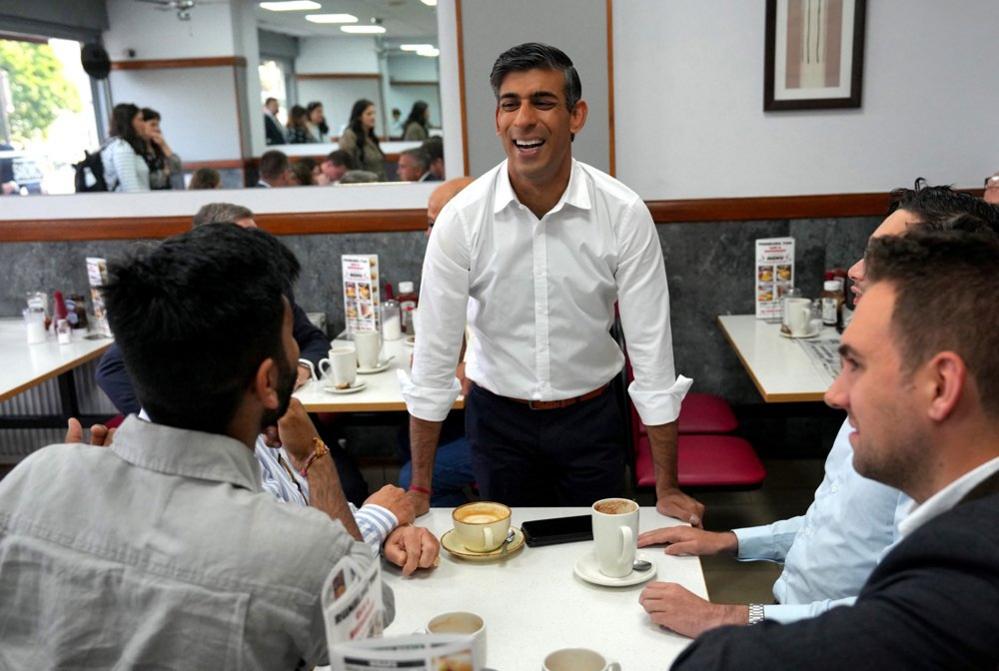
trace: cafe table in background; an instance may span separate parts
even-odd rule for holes
[[[423,630],[430,619],[445,612],[466,611],[479,615],[485,622],[487,650],[486,667],[502,671],[540,668],[547,653],[566,647],[586,647],[620,663],[625,670],[666,669],[691,640],[664,630],[653,624],[637,600],[646,582],[618,588],[592,584],[574,575],[574,566],[579,558],[593,550],[592,540],[539,547],[524,547],[509,554],[507,559],[481,562],[455,558],[442,548],[440,565],[432,571],[419,571],[411,577],[403,577],[399,570],[384,563],[383,580],[394,590],[396,615],[385,636],[402,636]],[[708,598],[699,558],[667,556],[661,547],[639,549],[638,556],[655,563],[656,575],[649,580],[676,582],[701,597]],[[535,519],[590,514],[590,508],[513,508],[512,525],[519,528],[523,522]],[[453,527],[450,508],[434,508],[426,515],[417,519],[416,524],[427,527],[439,538]],[[680,524],[678,520],[659,515],[652,506],[640,509],[639,531]]]

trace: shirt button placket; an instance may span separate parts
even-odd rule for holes
[[[550,392],[549,320],[548,305],[548,284],[547,249],[543,218],[535,224],[532,249],[533,253],[533,279],[535,298],[535,364],[538,383],[538,391],[544,395]]]

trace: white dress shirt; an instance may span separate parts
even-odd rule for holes
[[[912,500],[900,491],[861,476],[852,468],[853,450],[848,438],[853,428],[844,421],[825,463],[825,475],[805,515],[767,525],[733,530],[738,539],[738,559],[743,560],[766,560],[784,562],[784,570],[774,585],[773,592],[779,604],[764,606],[764,617],[786,623],[817,615],[835,606],[852,604],[874,568],[887,551],[900,540],[898,525],[910,508]]]
[[[955,480],[918,506],[913,506],[908,516],[899,525],[902,536],[908,536],[919,527],[928,522],[935,517],[953,508],[980,483],[999,470],[999,457],[984,463]]]
[[[557,204],[540,219],[516,199],[505,161],[468,186],[445,206],[435,223],[424,261],[412,375],[402,388],[411,415],[430,421],[443,421],[460,390],[454,373],[466,320],[473,335],[466,374],[479,385],[501,396],[535,400],[560,400],[580,396],[609,382],[622,368],[625,357],[609,332],[614,320],[614,303],[618,304],[635,378],[628,391],[645,425],[658,425],[674,421],[691,380],[674,373],[667,281],[660,242],[650,214],[640,197],[614,178],[574,160],[568,185]]]

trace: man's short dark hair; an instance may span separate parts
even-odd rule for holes
[[[581,82],[572,61],[564,52],[553,46],[532,42],[518,45],[500,54],[493,66],[490,76],[490,83],[498,102],[502,83],[507,75],[512,72],[520,72],[536,69],[543,69],[559,71],[563,73],[565,81],[564,95],[568,109],[572,111],[581,98]]]
[[[276,150],[269,150],[261,156],[259,167],[259,172],[261,177],[267,179],[275,179],[279,177],[289,169],[289,162],[288,158],[283,152]]]
[[[264,105],[269,105],[272,101],[274,102],[278,102],[276,98],[274,97],[267,97],[265,101]]]
[[[916,229],[902,236],[885,236],[871,240],[866,259],[866,272],[871,283],[884,282],[891,284],[896,295],[892,318],[892,329],[900,350],[905,372],[909,374],[940,351],[952,351],[961,357],[978,389],[984,411],[993,418],[999,420],[999,312],[994,305],[999,292],[999,236],[988,230],[967,231],[970,226],[957,222],[952,230]]]
[[[215,223],[234,223],[243,219],[252,219],[254,215],[250,209],[240,205],[220,202],[221,203],[209,203],[200,208],[198,212],[194,215],[192,223],[194,227]]]
[[[989,228],[999,234],[999,210],[980,199],[967,193],[955,191],[950,186],[928,186],[924,178],[918,178],[912,189],[900,188],[891,192],[892,202],[889,213],[902,209],[918,217],[920,224],[930,228],[941,229],[953,228],[954,222],[960,219],[962,227]]]
[[[430,163],[430,159],[427,153],[420,147],[416,147],[407,149],[400,152],[400,156],[405,155],[410,156],[417,160],[421,168],[421,172],[426,172]]]
[[[430,137],[421,144],[420,149],[428,156],[428,164],[432,163],[437,160],[444,160],[443,140],[439,137]]]
[[[281,367],[287,357],[281,340],[286,296],[300,269],[294,255],[271,235],[259,229],[248,229],[229,224],[207,224],[165,241],[130,258],[109,263],[109,282],[103,290],[109,322],[140,402],[153,421],[167,426],[224,434],[262,361],[273,357]]]
[[[349,170],[356,169],[356,162],[351,154],[345,150],[338,149],[329,153],[326,158],[326,160],[339,167],[343,167]]]

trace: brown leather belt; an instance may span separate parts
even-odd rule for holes
[[[594,390],[573,398],[559,400],[549,401],[528,400],[506,397],[501,397],[508,400],[527,405],[533,410],[548,410],[565,408],[581,402],[589,401],[598,397],[605,393],[610,387],[609,383]]]

